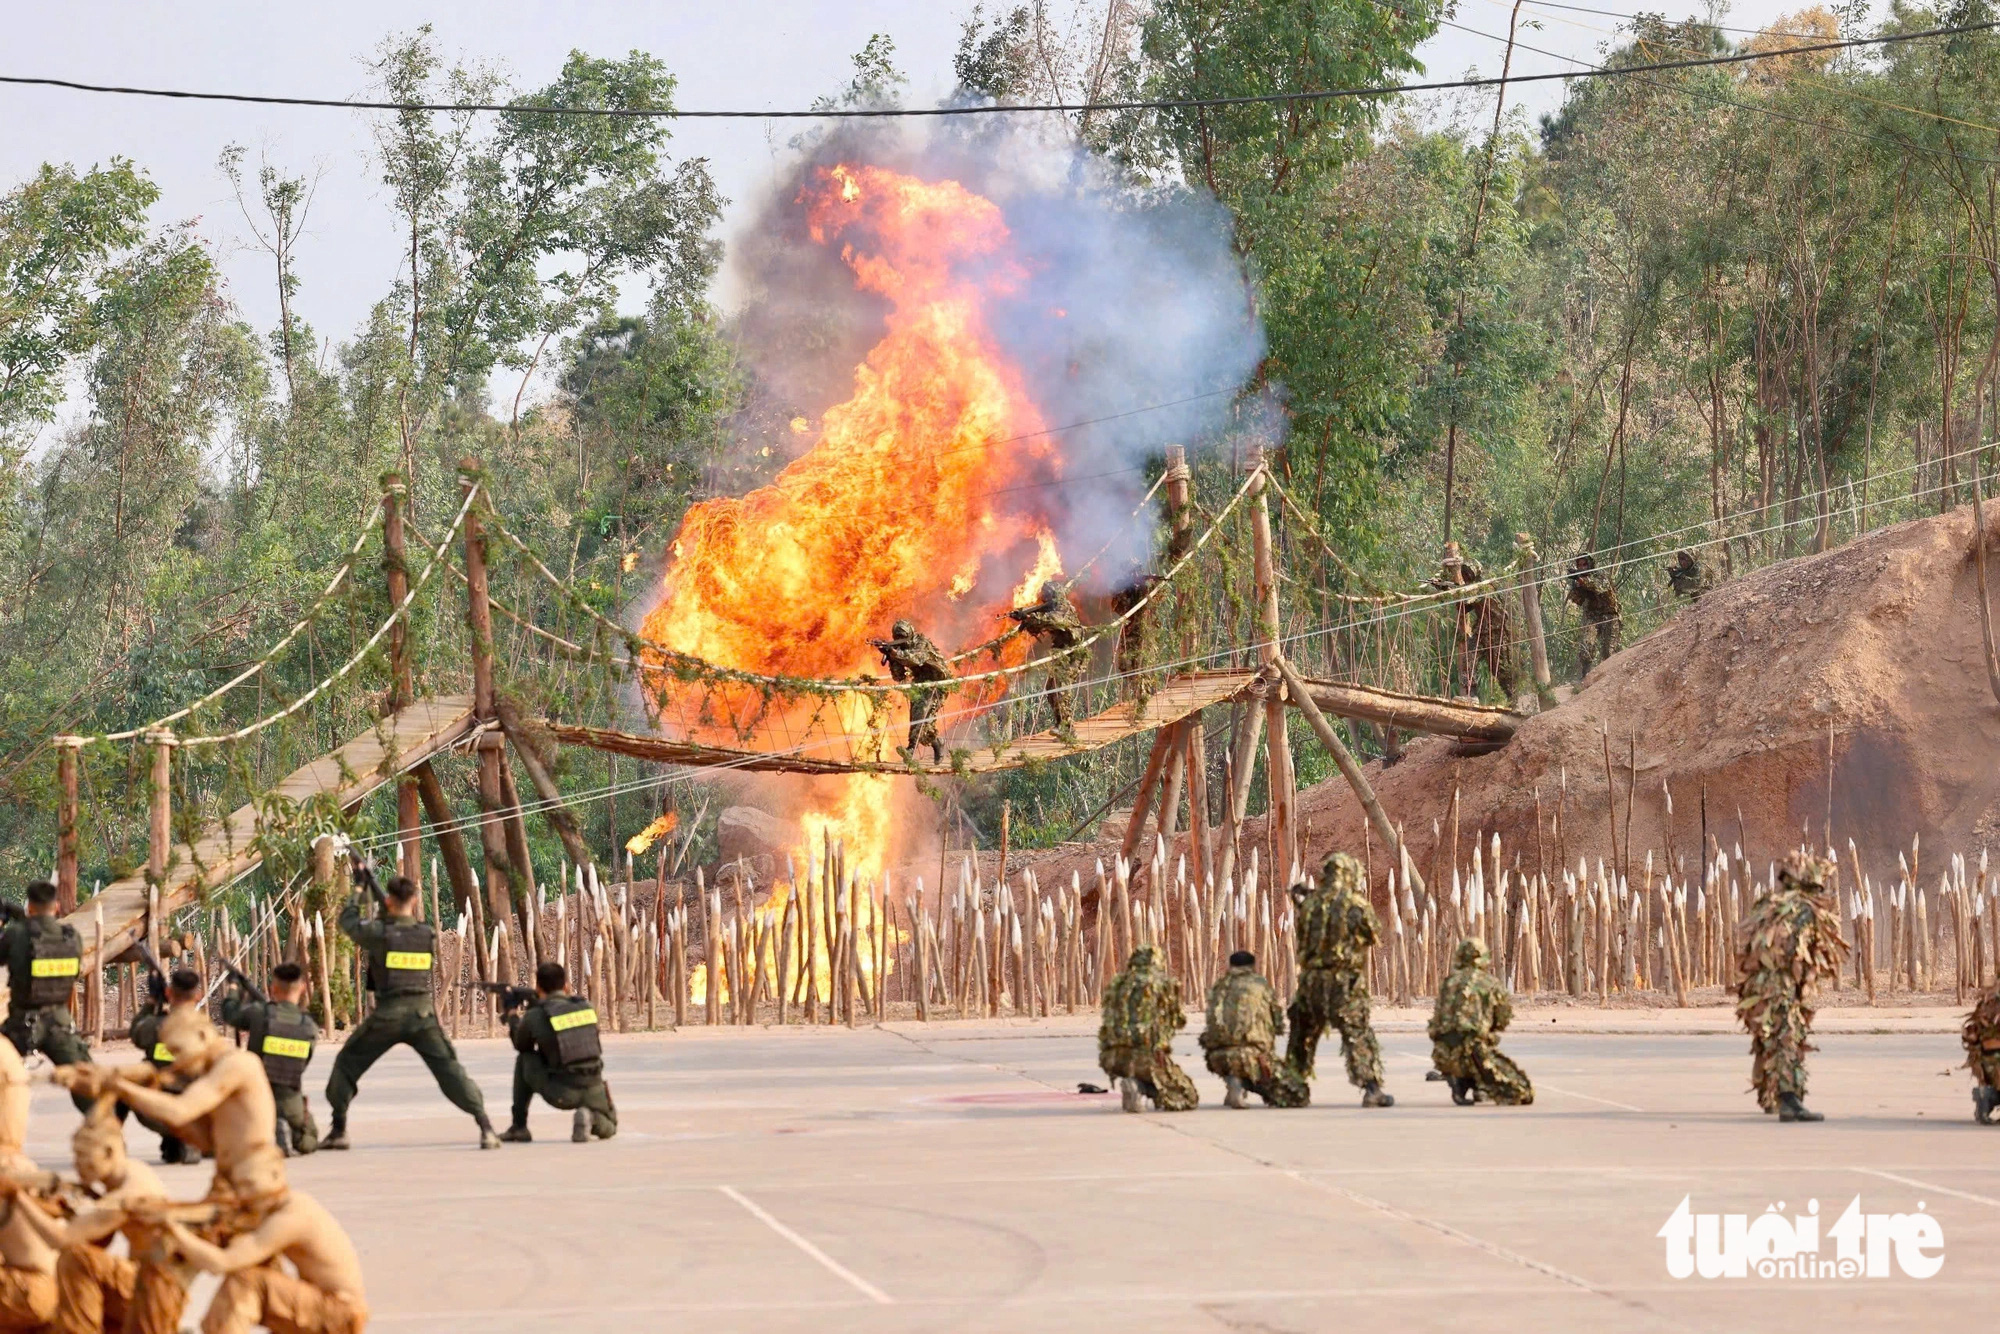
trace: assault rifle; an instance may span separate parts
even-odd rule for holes
[[[218,961],[227,975],[248,998],[260,1004],[269,1004],[269,998],[238,966],[225,957],[218,956]]]
[[[386,907],[386,896],[376,876],[372,858],[359,851],[351,851],[353,880],[356,885],[366,891],[379,910]]]
[[[533,989],[516,984],[496,982],[474,981],[470,986],[500,998],[502,1017],[506,1016],[516,1009],[531,1003],[537,999],[537,994]]]

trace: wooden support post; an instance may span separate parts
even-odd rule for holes
[[[1212,862],[1208,818],[1208,805],[1205,734],[1201,716],[1198,711],[1183,724],[1186,757],[1184,762],[1190,818],[1189,829],[1195,878],[1198,884],[1206,885],[1211,880]]]
[[[504,764],[504,755],[500,773],[505,811],[504,833],[509,863],[516,873],[516,892],[524,909],[533,892],[533,868],[519,796],[510,765]]]
[[[153,750],[151,756],[149,849],[147,879],[156,889],[164,885],[171,859],[171,766],[173,752],[178,743],[172,733],[163,730],[147,734],[146,740]]]
[[[1257,748],[1261,740],[1267,716],[1259,695],[1248,695],[1245,719],[1239,729],[1231,762],[1227,836],[1221,852],[1221,868],[1217,876],[1217,886],[1230,882],[1234,874],[1239,831],[1246,816]]]
[[[65,735],[56,737],[59,796],[56,880],[60,913],[66,916],[76,910],[78,898],[78,833],[79,801],[78,796],[80,751],[85,741],[81,737]]]
[[[1389,821],[1360,765],[1313,701],[1296,672],[1288,661],[1281,657],[1276,661],[1280,672],[1291,689],[1293,697],[1321,742],[1330,753],[1359,800],[1376,834],[1390,850],[1395,850],[1409,886],[1421,899],[1428,891],[1412,859],[1402,855],[1402,841],[1394,825]]]
[[[492,664],[492,634],[484,535],[480,500],[474,499],[464,518],[464,545],[467,591],[467,618],[473,674],[475,716],[482,725],[497,721]],[[481,735],[476,747],[478,758],[478,792],[481,811],[479,830],[486,865],[487,905],[491,918],[499,921],[510,911],[513,895],[501,816],[505,802],[501,775],[504,741],[498,734]],[[469,493],[482,485],[479,462],[467,457],[459,465],[462,488]]]
[[[446,799],[441,785],[432,766],[427,762],[414,769],[419,793],[443,855],[447,877],[452,885],[457,908],[462,912],[469,910],[469,901],[476,891],[477,883],[456,818]],[[445,925],[440,914],[439,929],[443,930]]]
[[[1172,728],[1163,728],[1158,731],[1139,785],[1130,819],[1122,842],[1122,855],[1129,862],[1134,857],[1144,831],[1147,814],[1166,759]]]
[[[1298,858],[1294,827],[1293,777],[1283,691],[1273,690],[1265,701],[1266,720],[1268,819],[1276,863],[1270,870],[1273,885],[1284,884]],[[1279,601],[1267,492],[1267,466],[1260,451],[1251,464],[1258,472],[1252,488],[1252,525],[1256,599],[1259,610],[1259,660],[1267,669],[1278,662],[1280,630]]]
[[[1531,654],[1532,677],[1537,697],[1544,708],[1553,705],[1554,698],[1541,611],[1540,582],[1537,571],[1539,556],[1528,533],[1517,533],[1515,543],[1518,563],[1520,567],[1519,588]]]
[[[543,805],[542,817],[559,838],[570,858],[580,866],[594,866],[594,858],[574,819],[563,804],[561,791],[528,732],[511,700],[503,695],[496,698],[496,711],[502,726]],[[663,866],[658,878],[663,885],[665,876]]]

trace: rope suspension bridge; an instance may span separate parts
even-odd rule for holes
[[[1270,493],[1295,510],[1259,457],[1210,518],[1192,502],[1188,466],[1178,448],[1134,519],[1162,492],[1169,528],[1164,569],[1064,647],[1033,654],[1019,632],[955,654],[937,720],[950,756],[939,760],[895,743],[919,686],[880,679],[809,679],[750,673],[649,640],[597,609],[502,517],[475,462],[462,464],[460,505],[436,540],[417,536],[403,479],[386,475],[382,497],[321,595],[265,655],[207,694],[141,728],[52,739],[60,799],[56,877],[60,898],[97,966],[132,961],[141,942],[157,948],[170,920],[259,869],[297,879],[309,859],[302,849],[386,787],[396,790],[395,856],[402,873],[419,876],[424,837],[434,839],[456,901],[502,915],[533,882],[524,817],[539,812],[578,867],[596,868],[556,777],[558,747],[580,747],[684,769],[806,775],[968,776],[1083,756],[1144,733],[1154,737],[1126,840],[1135,849],[1150,811],[1164,823],[1187,787],[1194,828],[1205,829],[1203,711],[1221,704],[1249,705],[1253,727],[1240,729],[1227,811],[1242,819],[1261,731],[1280,846],[1291,853],[1292,769],[1284,710],[1299,706],[1324,729],[1326,714],[1488,746],[1505,743],[1521,717],[1505,708],[1298,673],[1282,660]],[[384,676],[379,718],[362,733],[256,790],[237,807],[197,825],[176,804],[176,758],[246,746],[341,683],[370,684]],[[264,670],[355,584],[365,551],[379,538],[388,610],[345,659],[288,702],[238,726],[208,732],[201,724],[235,693],[263,683]],[[145,773],[147,861],[76,906],[84,758],[122,746],[128,774]],[[462,594],[471,692],[417,697],[410,634],[416,610],[455,584]],[[602,719],[534,716],[501,688],[531,651],[594,673]],[[1224,534],[1247,523],[1253,558],[1248,620],[1231,650],[1197,649],[1217,640],[1190,587],[1226,584],[1233,573]],[[452,751],[476,757],[478,814],[460,818],[431,762]],[[1447,606],[1503,587],[1509,578],[1395,600]],[[493,554],[511,552],[524,584],[511,603],[494,586]],[[465,844],[470,833],[482,843],[485,887]],[[1382,605],[1389,599],[1341,593],[1343,604]],[[535,801],[521,800],[515,768],[527,775]],[[1246,661],[1225,671],[1202,668],[1232,656]],[[511,639],[495,643],[496,612]],[[1073,587],[1103,551],[1067,580]]]

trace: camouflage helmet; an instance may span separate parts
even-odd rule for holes
[[[1836,869],[1834,864],[1824,859],[1805,854],[1794,854],[1786,859],[1777,870],[1780,882],[1801,888],[1823,890],[1829,889],[1833,886]]]
[[[1455,951],[1454,966],[1462,968],[1472,967],[1485,968],[1490,964],[1490,950],[1483,940],[1476,938],[1467,938],[1460,941]]]
[[[1128,960],[1127,969],[1131,971],[1155,970],[1162,967],[1158,948],[1150,944],[1141,944],[1134,949]]]
[[[916,636],[917,630],[912,621],[905,619],[898,619],[893,623],[891,631],[891,638],[895,640],[910,640]]]
[[[1366,869],[1360,861],[1347,853],[1338,851],[1329,855],[1321,867],[1320,884],[1322,889],[1330,891],[1361,891],[1365,889],[1367,876]]]

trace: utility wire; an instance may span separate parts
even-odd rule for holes
[[[1262,105],[1289,105],[1551,81],[1636,76],[1648,73],[1732,65],[1813,53],[1890,45],[1983,32],[2000,27],[2000,19],[1910,32],[1805,44],[1774,50],[1614,67],[1591,67],[1584,71],[1346,87],[1306,91],[1199,98],[1012,104],[966,104],[924,108],[831,108],[800,110],[687,110],[664,106],[614,107],[540,104],[525,100],[509,103],[461,102],[408,102],[300,97],[96,83],[39,76],[0,75],[0,85],[49,88],[86,93],[209,102],[403,113],[491,113],[593,118],[690,120],[701,119],[781,120],[794,119],[868,120],[970,116],[1016,113],[1078,113],[1141,110],[1184,110]]]

